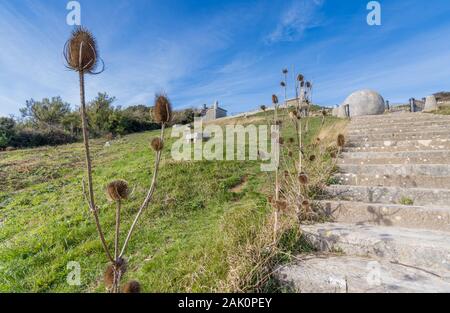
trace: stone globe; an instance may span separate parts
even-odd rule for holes
[[[345,99],[341,106],[348,104],[350,111],[350,116],[352,117],[356,116],[375,115],[379,115],[385,113],[385,102],[382,96],[378,93],[372,90],[361,90],[353,93]]]

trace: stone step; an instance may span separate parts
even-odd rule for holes
[[[450,207],[438,207],[403,205],[380,204],[357,202],[323,200],[314,203],[314,207],[324,213],[335,222],[376,225],[423,229],[450,232]]]
[[[367,159],[359,158],[361,159],[355,158],[338,158],[338,165],[350,164],[363,165],[368,165],[399,164],[450,164],[450,158],[445,157],[439,158],[423,158],[420,157],[416,158],[383,158]]]
[[[401,140],[418,140],[441,139],[450,139],[450,131],[435,131],[433,132],[414,132],[400,133],[380,134],[376,132],[368,132],[364,134],[358,135],[348,135],[347,138],[348,141],[364,142],[367,141],[381,141],[392,140],[396,141]]]
[[[406,164],[410,163],[425,164],[450,164],[450,150],[439,150],[435,151],[431,150],[420,150],[418,151],[392,152],[343,152],[340,157],[337,163],[350,164],[361,164],[362,161],[365,164]]]
[[[324,223],[326,224],[307,225],[303,225],[302,229],[305,240],[319,250],[325,252],[342,252],[347,255],[372,257],[386,261],[397,262],[410,266],[419,267],[427,271],[431,271],[440,276],[450,280],[450,234],[445,232],[394,227],[375,226],[366,224],[362,225],[339,223]]]
[[[422,123],[418,126],[417,123],[411,123],[399,125],[384,125],[381,128],[379,124],[375,126],[366,127],[367,125],[356,127],[349,125],[347,128],[347,135],[356,135],[365,134],[369,132],[380,134],[404,133],[417,132],[429,132],[450,131],[450,123],[446,122],[436,124]]]
[[[347,143],[347,148],[359,148],[361,149],[356,151],[372,151],[368,148],[378,151],[378,149],[382,150],[382,148],[390,148],[397,147],[398,150],[403,149],[428,150],[445,150],[450,149],[450,139],[431,139],[429,140],[386,140],[364,141],[351,141]]]
[[[411,120],[387,120],[367,121],[359,122],[351,121],[348,126],[348,130],[361,129],[380,129],[378,130],[387,129],[397,129],[407,127],[405,128],[417,127],[442,126],[447,126],[450,121],[449,119],[445,120],[439,119],[413,119]]]
[[[339,167],[339,171],[342,173],[347,173],[369,175],[377,175],[382,176],[386,175],[393,176],[415,176],[413,175],[422,176],[445,177],[450,177],[450,164],[341,164]]]
[[[437,189],[415,188],[387,187],[356,186],[336,185],[332,185],[325,188],[327,199],[334,198],[341,200],[371,203],[398,204],[407,203],[422,206],[448,206],[450,202],[450,189]]]
[[[386,261],[380,261],[364,257],[348,256],[299,256],[300,260],[276,269],[274,276],[281,286],[287,290],[302,293],[446,293],[450,292],[450,283],[444,279],[426,271]]]
[[[413,121],[429,121],[427,120],[436,121],[450,121],[450,116],[442,115],[438,114],[418,113],[411,114],[394,114],[376,115],[366,116],[352,117],[351,121],[354,123],[378,122],[383,121],[396,121],[400,122]]]
[[[345,185],[359,185],[368,186],[391,187],[414,188],[422,186],[426,186],[427,188],[450,189],[450,176],[446,177],[419,176],[415,175],[414,176],[390,175],[370,175],[346,173],[341,173],[339,174],[335,174],[332,179],[336,184]]]

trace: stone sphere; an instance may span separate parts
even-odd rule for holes
[[[353,93],[345,99],[341,106],[349,103],[350,112],[350,116],[354,116],[377,115],[385,113],[385,102],[382,96],[378,93],[374,91],[370,90],[361,90]]]

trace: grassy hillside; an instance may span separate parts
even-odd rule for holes
[[[155,200],[144,214],[129,246],[127,256],[130,266],[125,279],[138,279],[146,292],[165,292],[188,291],[198,292],[235,290],[242,288],[236,281],[236,265],[246,261],[236,261],[236,256],[258,236],[271,210],[264,194],[272,187],[270,174],[262,173],[257,161],[218,161],[176,162],[171,159],[169,149],[165,149]],[[102,274],[107,264],[92,218],[83,199],[81,182],[83,177],[83,149],[81,144],[0,153],[0,292],[104,292]],[[105,140],[92,140],[95,190],[100,211],[100,217],[108,242],[112,245],[115,213],[113,206],[107,202],[104,190],[109,181],[119,178],[126,179],[134,190],[130,199],[125,205],[122,230],[127,231],[149,185],[153,168],[154,153],[149,148],[150,141],[158,132],[148,132],[126,136],[112,142],[110,147],[105,147]],[[66,281],[69,261],[79,262],[81,266],[82,286],[70,286]],[[320,117],[311,121],[310,141],[319,130]],[[173,142],[168,131],[166,148]],[[255,118],[252,122],[263,123],[262,119]],[[327,124],[332,124],[334,119],[327,119]]]

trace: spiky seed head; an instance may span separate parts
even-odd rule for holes
[[[306,82],[306,86],[307,88],[311,88],[312,86],[311,82],[307,81],[309,82]]]
[[[273,196],[268,196],[267,199],[268,203],[272,203],[273,201]]]
[[[308,184],[309,180],[309,178],[307,174],[303,172],[299,174],[298,179],[301,185],[305,185]]]
[[[104,283],[107,289],[111,288],[114,282],[114,265],[110,264],[106,269],[104,273]]]
[[[318,136],[316,139],[317,144],[318,143],[322,142],[321,141],[321,140]]]
[[[122,180],[117,180],[108,184],[107,189],[107,194],[108,198],[112,201],[126,200],[128,198],[129,192],[128,184],[126,181]]]
[[[125,284],[122,289],[123,293],[140,293],[141,291],[141,287],[139,282],[133,280]]]
[[[279,143],[280,145],[284,145],[284,138],[282,137],[279,138]]]
[[[316,160],[316,156],[315,155],[311,155],[309,159],[312,163],[313,162]]]
[[[305,86],[305,82],[303,81],[301,81],[300,86],[303,87]]]
[[[335,157],[336,159],[336,151],[335,153],[334,151],[330,153],[330,157],[334,159]]]
[[[128,263],[126,259],[121,257],[115,262],[116,270],[120,272],[121,275],[125,274],[128,268]]]
[[[262,111],[266,111],[266,109],[267,109],[265,105],[261,105],[261,107],[260,107]]]
[[[284,172],[285,179],[286,178],[290,177],[289,176],[289,173],[286,169]]]
[[[287,207],[287,202],[283,200],[278,200],[276,201],[275,202],[275,206],[277,210],[282,211],[286,211]]]
[[[281,87],[286,87],[286,84],[283,80],[280,84]]]
[[[304,80],[304,76],[301,74],[300,73],[297,77],[297,79],[299,82],[303,82]]]
[[[310,204],[309,200],[305,200],[301,202],[303,203],[301,204],[304,209],[308,209],[310,208]]]
[[[162,150],[164,146],[164,143],[162,139],[158,137],[156,137],[152,139],[151,144],[152,149],[157,152]]]
[[[273,95],[272,96],[272,100],[273,104],[278,104],[279,100],[278,102],[278,98],[275,94]]]
[[[289,115],[291,119],[297,119],[297,111],[293,111],[289,112]]]
[[[93,73],[97,67],[99,58],[97,48],[97,44],[95,39],[91,32],[85,28],[81,26],[75,28],[71,35],[70,39],[66,43],[64,50],[64,56],[67,63],[67,67],[75,71],[86,73]]]
[[[323,116],[327,116],[327,112],[324,108],[322,111],[322,114]]]
[[[345,142],[345,136],[343,134],[339,134],[337,138],[337,146],[342,148],[343,146],[344,148]]]
[[[154,113],[154,118],[157,123],[166,124],[170,122],[172,118],[172,107],[170,101],[166,95],[164,94],[156,94],[155,96]]]
[[[284,68],[286,69],[283,69],[282,73],[283,71],[283,74],[287,74],[288,73],[288,69]]]
[[[282,121],[281,120],[277,120],[276,123],[276,125],[281,126],[282,125]]]
[[[291,151],[289,151],[288,154],[289,157],[293,157],[293,152]]]

